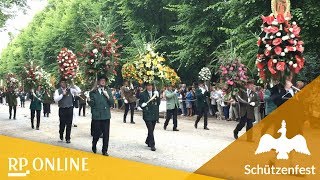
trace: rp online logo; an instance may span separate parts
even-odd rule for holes
[[[306,140],[301,134],[297,135],[291,139],[288,139],[286,136],[287,129],[286,128],[286,124],[285,120],[283,120],[281,126],[281,127],[278,131],[278,133],[282,133],[281,134],[280,138],[276,139],[271,136],[271,135],[267,134],[263,135],[260,139],[260,141],[257,149],[255,153],[255,154],[259,154],[263,153],[268,152],[273,149],[276,151],[277,155],[277,159],[289,159],[288,154],[293,150],[297,151],[296,152],[308,155],[312,155],[311,154],[307,146]]]
[[[24,158],[8,158],[9,164],[9,168],[8,177],[25,177],[30,174],[30,170],[28,170],[24,171],[24,170],[28,164],[28,159]]]

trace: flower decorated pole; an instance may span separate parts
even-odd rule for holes
[[[24,75],[26,83],[27,89],[31,89],[35,88],[41,84],[42,83],[40,83],[43,77],[42,69],[38,66],[36,66],[32,61],[30,62],[24,66]]]
[[[154,48],[152,43],[146,43],[144,46],[144,51],[140,52],[140,54],[131,62],[124,65],[125,69],[123,69],[122,74],[126,76],[123,77],[134,79],[140,84],[144,82],[153,83],[159,81],[173,84],[177,84],[180,80],[180,79],[176,72],[172,69],[163,63],[167,60],[162,56],[164,55],[154,52]],[[128,72],[128,70],[133,70],[133,72]],[[156,90],[156,86],[155,84],[155,88]]]
[[[76,77],[78,68],[78,61],[77,57],[70,49],[66,48],[62,48],[57,57],[57,61],[59,68],[60,76],[65,79],[71,81]]]
[[[15,89],[17,88],[19,84],[19,80],[17,79],[15,74],[11,73],[8,73],[6,76],[6,83],[8,88],[11,87]]]
[[[258,39],[257,45],[259,47],[257,56],[256,65],[259,71],[260,81],[269,82],[273,80],[281,80],[282,82],[285,80],[291,80],[295,74],[297,74],[301,71],[304,66],[305,62],[303,55],[304,47],[304,43],[301,38],[300,33],[301,29],[294,20],[291,24],[290,5],[290,0],[272,0],[272,9],[273,13],[266,17],[262,16],[263,23],[261,27],[262,31]]]
[[[240,89],[244,87],[249,78],[247,74],[247,69],[245,65],[243,64],[238,60],[234,60],[233,62],[224,64],[225,65],[221,65],[219,70],[221,81],[224,82],[227,87],[231,90],[231,94],[234,95],[236,95],[240,90]]]
[[[207,83],[210,81],[212,73],[211,72],[209,68],[208,67],[204,67],[200,70],[199,75],[199,79],[205,82],[206,86],[208,87],[209,84]]]
[[[115,38],[115,33],[109,34],[111,35],[106,36],[104,32],[100,31],[90,33],[90,37],[84,45],[83,52],[79,54],[84,58],[83,64],[85,68],[85,73],[86,77],[85,78],[91,82],[95,82],[99,75],[105,75],[108,79],[109,83],[113,82],[117,73],[115,69],[119,64],[118,60],[119,60],[120,55],[117,50],[122,46],[118,44],[118,39]]]

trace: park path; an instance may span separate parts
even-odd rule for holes
[[[187,117],[178,116],[178,123],[179,132],[172,132],[172,120],[169,125],[167,131],[163,130],[163,125],[164,119],[160,119],[160,124],[156,124],[155,137],[157,151],[153,152],[144,144],[147,131],[144,123],[140,114],[135,115],[135,120],[136,124],[122,123],[123,112],[119,110],[112,110],[112,115],[110,131],[109,155],[115,157],[156,165],[187,171],[192,172],[196,170],[231,143],[234,141],[232,132],[236,125],[236,122],[230,122],[209,118],[209,131],[203,130],[203,121],[199,121],[198,130],[193,127],[195,117]],[[91,152],[90,120],[91,115],[88,109],[86,117],[78,117],[77,127],[72,129],[72,135],[71,144],[67,144],[59,140],[58,131],[58,108],[55,104],[51,107],[52,112],[49,118],[41,116],[41,123],[39,131],[31,129],[30,121],[29,102],[26,102],[26,108],[17,107],[17,120],[8,120],[8,106],[0,104],[0,135],[4,135],[59,146]],[[99,156],[101,152],[101,139],[97,147]]]

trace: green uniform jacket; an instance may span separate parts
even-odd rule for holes
[[[30,109],[33,110],[40,110],[41,112],[42,108],[42,104],[41,100],[42,96],[41,94],[36,94],[36,95],[38,98],[34,97],[31,93],[29,97],[31,101],[30,105]],[[39,98],[41,99],[39,101],[38,97]]]
[[[89,93],[90,99],[90,101],[88,101],[89,106],[91,107],[92,119],[93,120],[109,120],[111,119],[111,115],[110,108],[113,104],[114,102],[112,94],[110,89],[108,87],[107,92],[110,98],[108,99],[104,94],[100,94],[99,90],[98,89],[94,90]]]
[[[210,96],[209,92],[207,91],[206,90],[204,94],[203,95],[201,89],[197,88],[195,91],[196,101],[196,106],[197,110],[201,110],[200,111],[204,109],[208,108],[208,99]]]
[[[9,106],[17,106],[17,97],[18,97],[16,93],[14,92],[7,92],[6,95],[6,102],[7,102]]]
[[[175,109],[175,107],[179,108],[179,103],[178,98],[175,92],[167,90],[165,91],[166,103],[166,109],[169,110]]]
[[[143,108],[141,107],[142,103],[146,103],[151,97],[149,97],[149,95],[148,91],[145,90],[145,91],[141,93],[139,102],[140,106],[143,110],[143,120],[146,121],[155,121],[159,120],[159,112],[160,98],[158,97],[153,100],[150,102],[149,102],[147,106]],[[152,94],[153,96],[153,93]]]

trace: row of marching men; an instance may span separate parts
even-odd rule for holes
[[[109,135],[110,129],[111,109],[113,106],[114,101],[111,90],[106,84],[107,79],[104,75],[97,78],[97,85],[91,90],[87,96],[87,102],[91,108],[92,119],[91,124],[91,134],[93,138],[92,143],[92,150],[95,154],[97,151],[97,143],[101,135],[103,140],[102,151],[102,155],[108,156]],[[66,80],[62,79],[60,81],[60,87],[54,92],[54,101],[58,103],[60,124],[59,127],[59,132],[60,140],[66,140],[66,143],[71,143],[71,132],[73,117],[73,111],[74,107],[73,100],[73,94],[77,94],[81,93],[80,88],[73,84],[68,87]],[[154,133],[155,125],[159,118],[159,107],[160,103],[159,92],[154,90],[152,83],[146,83],[146,90],[141,94],[139,103],[141,108],[143,109],[143,118],[148,130],[148,134],[145,143],[149,146],[152,151],[156,150],[155,146]],[[129,109],[126,108],[124,118],[126,117]],[[124,98],[127,105],[129,106],[129,101]],[[132,118],[130,123],[134,123]]]
[[[91,134],[93,137],[92,146],[92,150],[95,154],[97,150],[96,146],[101,134],[103,138],[102,155],[108,155],[109,134],[111,114],[110,110],[115,102],[110,88],[106,86],[107,78],[102,76],[97,79],[97,85],[86,96],[82,93],[80,97],[86,104],[85,98],[91,107],[92,120],[91,127]],[[68,85],[66,79],[61,79],[59,83],[59,87],[55,92],[53,98],[58,105],[59,109],[59,134],[60,140],[64,140],[68,143],[71,143],[71,131],[74,118],[75,110],[78,105],[74,103],[74,97],[77,97],[81,92],[80,88],[72,83],[73,84]],[[156,151],[155,144],[154,131],[156,123],[159,122],[159,113],[160,97],[159,93],[151,83],[145,83],[145,91],[140,94],[139,101],[139,106],[143,111],[143,119],[147,127],[148,133],[145,143],[152,151]],[[177,94],[174,90],[172,85],[168,84],[165,92],[167,113],[166,120],[163,127],[166,130],[170,120],[173,119],[173,131],[179,131],[177,127],[178,125],[177,116],[180,103],[178,99]],[[195,128],[197,128],[199,122],[202,117],[204,117],[204,129],[208,131],[208,112],[207,101],[208,91],[205,87],[203,82],[198,83],[200,84],[195,83],[198,112],[198,115],[195,124]],[[31,127],[34,128],[34,118],[37,117],[36,129],[39,129],[40,123],[41,104],[44,96],[48,96],[50,99],[50,93],[41,94],[41,87],[36,88],[38,89],[30,91],[30,96],[31,102],[30,106],[31,112]],[[130,121],[133,125],[135,123],[133,119],[134,111],[134,104],[136,101],[133,88],[127,81],[121,89],[122,97],[125,103],[125,110],[123,120],[124,124],[129,111],[131,109],[131,116]],[[17,96],[13,90],[12,92],[12,96]]]

